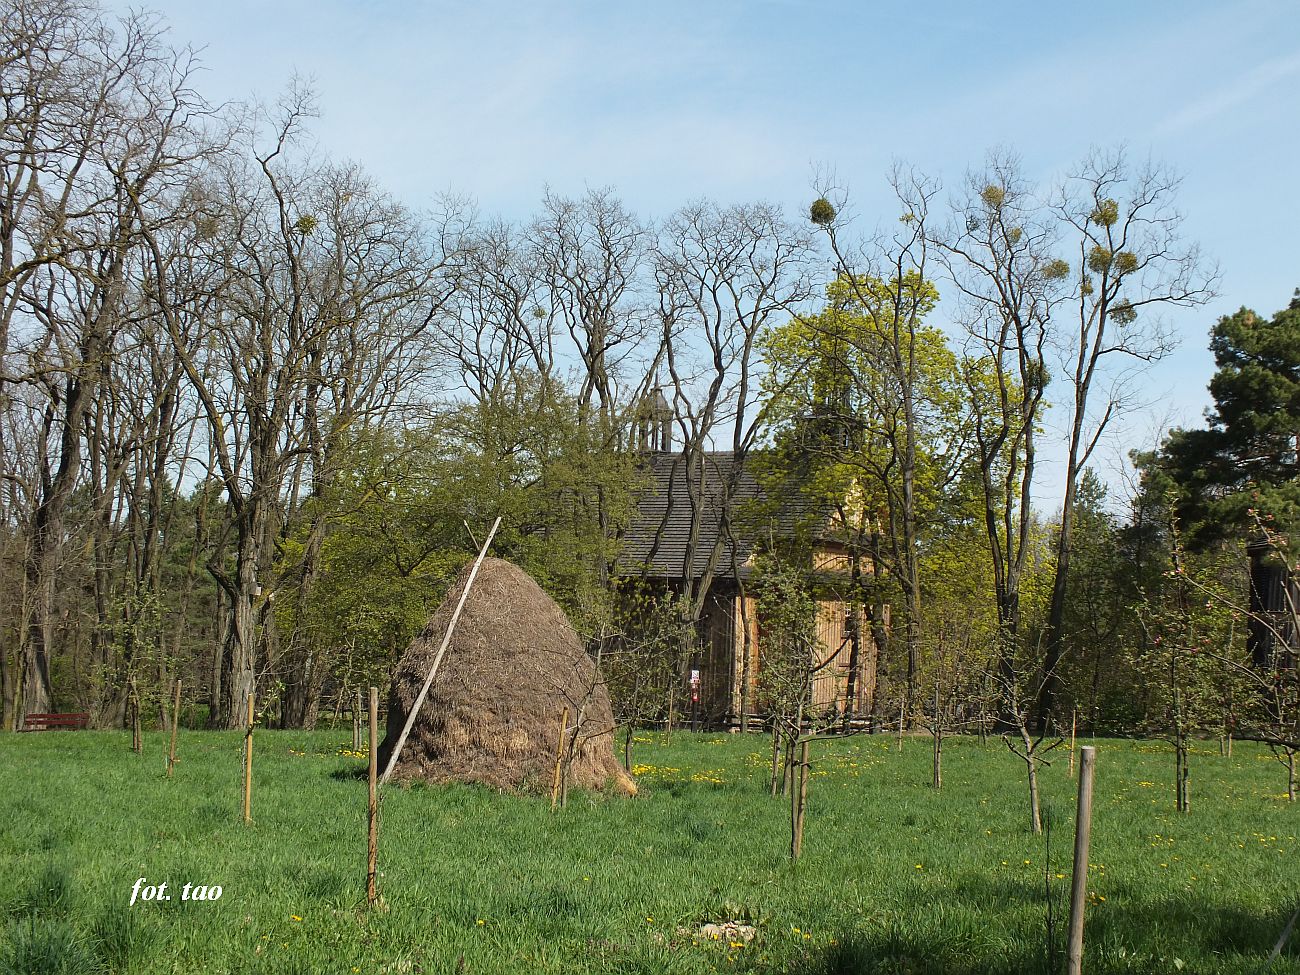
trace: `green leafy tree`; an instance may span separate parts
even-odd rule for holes
[[[1075,535],[1068,592],[1062,626],[1066,638],[1060,664],[1063,713],[1075,712],[1094,732],[1103,714],[1124,728],[1132,728],[1138,719],[1132,708],[1132,688],[1139,684],[1129,651],[1141,634],[1133,630],[1131,608],[1138,591],[1134,576],[1136,565],[1118,517],[1109,509],[1107,487],[1091,469],[1085,469],[1075,492],[1073,522]]]
[[[777,447],[771,461],[770,491],[779,499],[795,491],[811,502],[806,508],[819,519],[832,512],[836,533],[847,543],[851,576],[850,603],[864,608],[879,650],[888,648],[884,609],[895,593],[902,601],[905,650],[901,690],[909,705],[917,700],[925,618],[921,570],[925,538],[944,518],[958,472],[965,429],[957,361],[940,331],[923,323],[939,299],[936,289],[915,269],[901,268],[895,277],[842,276],[828,287],[826,305],[819,315],[794,319],[764,336],[764,351],[773,395],[769,403]],[[859,647],[855,644],[849,671],[857,673]]]
[[[1190,744],[1196,737],[1221,730],[1228,703],[1234,696],[1234,674],[1244,669],[1241,614],[1232,610],[1232,572],[1222,558],[1195,560],[1188,557],[1174,520],[1171,525],[1172,546],[1163,589],[1150,595],[1139,608],[1139,617],[1148,640],[1136,663],[1148,695],[1146,731],[1173,744],[1175,760],[1175,806],[1181,814],[1190,811]]]
[[[680,680],[697,645],[696,630],[680,594],[633,579],[624,581],[617,591],[613,615],[616,637],[608,642],[599,662],[608,688],[616,722],[622,725],[624,734],[623,756],[625,769],[632,772],[634,731],[637,726],[655,722],[671,727]]]

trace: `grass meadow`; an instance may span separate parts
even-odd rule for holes
[[[632,800],[577,794],[554,816],[545,801],[466,787],[397,787],[383,794],[380,864],[384,911],[364,909],[365,807],[364,757],[349,752],[350,732],[257,732],[253,826],[241,824],[241,734],[183,731],[175,778],[164,778],[165,735],[147,733],[143,756],[134,756],[124,733],[66,732],[4,736],[0,748],[0,973],[455,973],[555,972],[1030,973],[1063,971],[1074,804],[1063,748],[1043,776],[1049,836],[1029,833],[1022,764],[996,740],[952,739],[945,746],[944,789],[931,789],[929,740],[866,736],[815,746],[803,859],[789,863],[788,803],[767,795],[769,739],[759,736],[639,733],[634,757],[642,795]],[[1284,771],[1265,749],[1238,743],[1230,759],[1208,742],[1193,755],[1190,815],[1173,812],[1172,755],[1165,744],[1103,740],[1099,745],[1085,973],[1300,973],[1300,946],[1267,965],[1267,954],[1300,898],[1300,809],[1286,802]],[[221,886],[220,900],[127,903],[140,877],[177,895],[184,883]],[[703,922],[745,921],[758,929],[752,942],[693,938]]]

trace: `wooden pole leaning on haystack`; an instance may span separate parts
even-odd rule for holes
[[[1297,923],[1300,918],[1300,908],[1297,908],[1282,931],[1269,956],[1267,961],[1271,962],[1280,957],[1282,951],[1288,942]]]
[[[428,675],[408,714],[407,719],[394,747],[387,766],[380,779],[380,783],[387,782],[397,763],[404,745],[426,698],[451,639],[474,581],[485,558],[493,538],[501,522],[501,518],[497,517],[486,539],[468,578],[459,600],[448,625],[446,633],[435,656]]]
[[[377,757],[378,737],[377,733],[378,697],[378,688],[372,685],[369,690],[369,707],[368,806],[367,879],[367,904],[373,906],[378,899],[377,882],[378,803]]]
[[[252,765],[253,747],[253,735],[256,718],[254,708],[254,693],[248,693],[248,721],[245,742],[243,819],[245,824],[251,824]]]
[[[178,677],[175,682],[171,735],[166,777],[172,777],[176,759],[177,737],[179,722],[181,695],[181,681]]]
[[[1067,975],[1081,975],[1084,923],[1088,877],[1088,855],[1091,825],[1093,781],[1097,749],[1093,746],[1082,746],[1080,760],[1078,799],[1075,829],[1075,842],[1068,935]]]

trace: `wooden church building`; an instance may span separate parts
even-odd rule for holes
[[[765,663],[763,623],[752,590],[759,548],[792,542],[798,534],[810,535],[811,566],[820,582],[817,598],[817,644],[811,703],[815,714],[852,720],[868,715],[875,690],[877,653],[869,632],[846,598],[850,577],[847,547],[837,539],[828,515],[822,519],[804,502],[767,503],[757,473],[759,455],[740,457],[729,451],[673,450],[666,400],[656,390],[653,408],[639,430],[645,484],[623,543],[618,565],[619,575],[665,591],[703,593],[703,605],[694,650],[681,675],[684,701],[697,694],[699,719],[708,727],[737,728],[746,720],[762,721],[766,708],[760,678]]]

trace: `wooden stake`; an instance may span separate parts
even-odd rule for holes
[[[569,716],[569,708],[565,706],[560,717],[559,726],[551,803],[552,812],[556,809],[560,797],[563,766],[563,756],[565,737]]]
[[[1069,777],[1073,778],[1075,773],[1075,754],[1077,723],[1077,708],[1072,713],[1072,719],[1069,752]]]
[[[794,822],[793,849],[793,859],[798,859],[802,851],[802,846],[807,799],[808,781],[810,776],[809,763],[809,742],[805,740],[800,743],[799,758],[799,767],[796,814]]]
[[[140,706],[138,690],[134,676],[132,676],[130,684],[130,693],[132,724],[132,748],[135,753],[142,754],[142,730],[140,714]]]
[[[772,736],[773,740],[771,766],[771,794],[774,798],[778,793],[779,772],[781,738],[779,724],[774,720]]]
[[[1080,773],[1077,806],[1075,843],[1068,936],[1067,975],[1080,975],[1083,949],[1084,918],[1088,877],[1088,856],[1091,825],[1093,781],[1096,758],[1096,747],[1084,745],[1081,750]]]
[[[167,779],[172,777],[176,759],[177,736],[178,732],[181,696],[181,681],[178,677],[175,682],[171,736],[167,770]]]
[[[377,886],[378,793],[378,769],[377,764],[378,730],[378,687],[371,686],[369,692],[370,711],[369,716],[368,802],[367,877],[367,904],[373,906],[378,899]]]
[[[457,605],[449,622],[447,630],[436,654],[428,675],[409,713],[405,724],[393,750],[386,768],[380,779],[381,783],[387,781],[396,765],[402,750],[430,688],[451,639],[469,593],[493,538],[501,522],[501,518],[497,517],[471,570]]]
[[[355,706],[353,710],[353,718],[352,722],[353,730],[353,752],[359,751],[362,741],[361,720],[362,706],[362,690],[358,688],[355,694]]]
[[[797,753],[797,739],[789,738],[787,742],[787,759],[790,796],[791,845],[790,852],[792,861],[797,861],[801,851],[801,838],[799,834],[799,823],[800,811],[799,806],[801,791],[800,774],[796,759]]]
[[[932,785],[936,790],[942,788],[942,742],[943,728],[940,716],[940,701],[939,684],[936,679],[934,699],[935,711],[933,741],[933,763]]]
[[[255,724],[254,693],[248,693],[248,721],[245,745],[243,821],[247,824],[251,824],[252,768],[253,746],[253,733]]]
[[[904,704],[900,701],[899,722],[899,726],[897,744],[897,750],[901,753],[903,745],[904,719]]]

